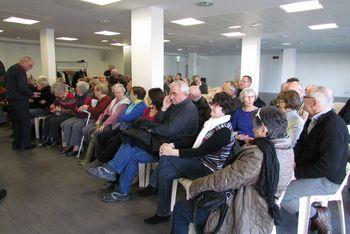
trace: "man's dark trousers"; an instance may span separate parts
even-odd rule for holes
[[[12,120],[13,130],[14,141],[13,144],[13,149],[23,149],[29,145],[31,140],[31,123],[29,111],[29,104],[27,99],[10,99],[9,101],[11,108],[10,107]]]

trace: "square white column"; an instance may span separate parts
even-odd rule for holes
[[[50,84],[52,84],[56,82],[56,66],[55,49],[55,45],[54,30],[52,29],[44,29],[40,30],[40,39],[41,59],[42,75],[46,75],[48,79]]]
[[[283,51],[282,70],[281,83],[284,83],[288,78],[295,77],[296,71],[296,49],[292,48],[293,49],[284,49]]]
[[[196,75],[197,73],[197,53],[189,53],[188,56],[188,78],[191,79],[193,75]]]
[[[146,7],[131,11],[131,47],[132,73],[133,85],[145,87],[146,90],[157,87],[163,89],[164,63],[164,22],[163,9],[152,7]]]
[[[255,37],[244,37],[242,40],[242,44],[241,65],[241,77],[245,75],[247,75],[251,76],[253,81],[251,87],[252,88],[258,93],[259,89],[259,85],[260,63],[260,54],[261,42],[261,38]]]

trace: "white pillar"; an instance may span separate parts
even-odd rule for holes
[[[52,84],[56,82],[56,66],[55,49],[55,45],[54,30],[52,29],[44,29],[40,30],[40,41],[41,55],[41,59],[42,75],[46,75],[49,80],[49,83]]]
[[[192,76],[197,74],[197,53],[189,53],[188,56],[188,77],[191,81],[191,78]]]
[[[124,66],[124,73],[125,75],[130,74],[131,76],[131,46],[124,46],[123,49]]]
[[[281,83],[284,83],[288,78],[295,77],[296,69],[296,49],[285,49],[284,48],[283,53],[282,70]]]
[[[157,87],[163,89],[164,61],[164,22],[163,9],[152,7],[139,8],[141,9],[132,10],[131,15],[131,47],[132,53],[131,57],[132,63],[132,73],[133,85],[141,86],[148,90]]]
[[[255,37],[246,37],[242,39],[242,44],[241,65],[241,77],[245,75],[248,75],[252,77],[253,81],[251,88],[252,88],[258,93],[259,89],[259,85],[260,61],[260,56],[261,38]]]

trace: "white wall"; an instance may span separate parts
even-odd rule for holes
[[[172,54],[165,54],[164,63],[164,71],[165,75],[171,75],[175,78],[176,73],[180,72],[182,75],[184,77],[186,73],[186,67],[188,63],[188,61],[187,57],[183,56],[176,55]],[[180,62],[178,64],[177,60],[177,56],[181,57],[180,58]]]
[[[87,71],[89,76],[97,76],[103,74],[109,64],[114,64],[122,74],[124,71],[124,67],[123,54],[122,47],[111,50],[106,51],[99,49],[83,48],[79,48],[56,46],[56,61],[75,61],[84,60],[88,62],[88,67]],[[4,42],[0,42],[0,60],[4,62],[6,68],[18,62],[18,60],[21,56],[26,55],[30,56],[34,59],[35,63],[34,67],[29,73],[36,77],[41,74],[41,65],[40,46],[36,44],[27,44]],[[105,58],[103,62],[103,57]]]

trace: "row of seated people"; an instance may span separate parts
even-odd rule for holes
[[[236,195],[235,200],[240,201],[247,196],[261,204],[259,214],[266,222],[266,226],[254,222],[248,225],[257,225],[265,231],[270,229],[276,214],[266,215],[266,203],[272,210],[275,206],[273,197],[285,189],[293,173],[293,152],[291,148],[297,140],[303,128],[304,122],[297,113],[301,101],[298,93],[292,90],[282,91],[278,97],[279,110],[272,108],[259,109],[253,105],[257,95],[249,87],[239,93],[239,101],[230,87],[215,95],[209,108],[198,87],[194,86],[189,87],[183,82],[177,81],[170,84],[170,94],[161,101],[165,95],[159,89],[153,97],[149,89],[149,96],[154,104],[153,114],[139,118],[147,107],[143,101],[145,90],[140,87],[133,87],[129,103],[120,102],[118,118],[114,116],[111,121],[113,107],[122,100],[126,101],[122,84],[113,86],[113,91],[116,97],[108,107],[96,114],[90,126],[84,127],[85,121],[78,121],[79,117],[68,118],[60,124],[63,131],[64,153],[76,154],[78,147],[77,140],[84,134],[89,143],[85,163],[96,157],[94,162],[87,165],[86,170],[90,175],[119,183],[116,191],[103,193],[102,201],[111,202],[129,199],[130,189],[137,171],[138,163],[160,162],[151,177],[149,190],[153,191],[158,190],[158,206],[156,215],[144,221],[152,224],[169,220],[171,185],[173,179],[184,177],[196,179],[214,173],[212,178],[216,183],[219,179],[233,176],[233,181],[224,179],[223,184],[208,185],[210,179],[203,181],[203,191],[212,189],[217,191],[221,188],[244,188],[240,195]],[[172,227],[175,233],[185,233],[187,223],[194,221],[190,219],[185,220],[180,216],[193,217],[183,212],[194,206],[189,202],[176,204]],[[64,107],[64,102],[58,105],[60,109],[71,109],[80,115],[83,109],[93,113],[106,96],[102,86],[96,85],[94,95],[98,100],[96,105],[92,105],[91,100],[71,108]],[[236,138],[243,147],[235,156],[236,161],[221,171],[230,153],[232,146],[235,142],[234,131],[238,131]],[[313,86],[307,91],[315,95],[332,97],[328,90]],[[63,97],[70,106],[67,90],[55,91],[57,98]],[[280,182],[261,176],[262,172],[279,176]],[[207,217],[204,211],[202,221],[197,223],[203,228]],[[238,225],[235,229],[248,224],[233,220]],[[68,112],[61,110],[61,114],[50,117],[55,119]],[[251,189],[258,194],[251,193],[245,194],[245,189]],[[140,111],[135,116],[129,114],[136,110]],[[329,180],[338,184],[339,178]],[[73,131],[75,122],[79,131]],[[302,161],[301,165],[310,163],[308,160]],[[342,172],[343,164],[336,167]],[[314,105],[325,106],[315,101]],[[193,197],[202,191],[193,192]],[[250,184],[259,181],[258,186]],[[183,231],[176,231],[182,225]],[[77,95],[81,92],[78,84]],[[81,135],[73,137],[73,132]],[[254,169],[246,166],[254,164]],[[232,219],[228,226],[232,229]],[[314,210],[313,219],[318,211]],[[55,132],[59,135],[59,126]],[[235,209],[233,214],[241,211]],[[107,183],[106,189],[112,185]],[[280,155],[286,155],[281,160]],[[226,174],[219,174],[224,170]],[[261,168],[255,166],[262,164]],[[53,124],[48,124],[48,129]],[[160,99],[155,98],[163,95]],[[317,100],[318,96],[312,99]],[[276,154],[278,159],[276,164]]]

